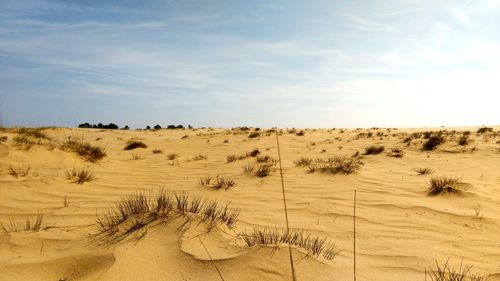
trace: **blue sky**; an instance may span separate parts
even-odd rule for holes
[[[500,124],[500,0],[454,1],[375,0],[359,1],[107,1],[38,1],[1,0],[0,6],[0,122],[4,125],[52,125],[71,126],[85,122],[109,122],[136,127],[148,125],[189,124],[196,126],[325,127],[393,127]]]

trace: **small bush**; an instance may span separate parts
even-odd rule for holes
[[[444,143],[445,142],[445,138],[443,136],[439,135],[432,135],[434,136],[430,136],[426,142],[424,142],[422,149],[426,151],[431,151],[436,149],[438,145],[440,145]]]
[[[372,146],[374,145],[365,148],[365,155],[374,155],[379,154],[384,151],[384,146]]]
[[[271,173],[273,169],[272,169],[271,165],[267,164],[263,164],[258,166],[255,172],[255,175],[258,177],[267,177]]]
[[[251,132],[248,136],[248,138],[256,138],[260,136],[260,133],[258,132]]]
[[[466,146],[469,142],[469,135],[463,135],[459,138],[458,143],[458,144],[462,146]]]
[[[9,174],[17,178],[20,177],[25,177],[29,174],[30,168],[30,166],[26,166],[18,167],[9,166]]]
[[[230,154],[232,155],[227,155],[226,158],[226,163],[236,162],[234,161],[238,160],[238,157],[234,154]]]
[[[295,134],[298,136],[305,136],[305,131],[303,130],[300,131]]]
[[[73,169],[69,171],[69,169],[66,173],[67,179],[68,179],[73,182],[79,184],[83,184],[84,182],[88,182],[94,180],[95,180],[95,178],[91,171],[87,169],[76,169],[74,166]]]
[[[263,155],[265,156],[258,156],[256,157],[256,161],[259,163],[268,163],[273,164],[273,165],[277,163],[277,162],[278,161],[273,158],[267,155]]]
[[[154,149],[152,152],[155,154],[161,154],[164,152],[162,150],[158,149]]]
[[[432,174],[434,172],[433,169],[429,168],[420,168],[416,169],[416,172],[420,175]]]
[[[7,136],[0,136],[0,143],[6,142],[8,138]]]
[[[147,145],[144,143],[143,142],[130,140],[130,142],[129,140],[124,148],[124,150],[130,150],[138,148],[147,148]]]
[[[481,127],[483,128],[478,129],[477,133],[480,134],[481,134],[489,132],[493,132],[493,128],[487,127]]]
[[[106,156],[106,154],[103,148],[91,145],[90,143],[86,143],[80,140],[79,141],[75,140],[67,140],[60,146],[61,150],[75,152],[79,155],[85,160],[91,162],[96,162],[100,160]]]
[[[259,153],[260,155],[260,151],[257,149],[256,149],[252,151],[248,153],[247,152],[247,157],[256,157]]]
[[[436,267],[434,270],[430,269],[431,270],[426,270],[426,274],[425,278],[427,281],[427,272],[430,272],[430,281],[486,281],[488,278],[471,273],[472,266],[462,266],[461,262],[459,269],[452,269],[449,265],[449,259],[441,266],[436,262]]]
[[[436,177],[431,179],[429,183],[428,196],[434,196],[439,195],[445,193],[457,193],[461,191],[459,187],[459,178],[443,177]]]

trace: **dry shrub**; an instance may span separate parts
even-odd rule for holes
[[[364,155],[374,155],[379,154],[385,150],[384,146],[376,146],[372,145],[372,146],[367,147],[366,146]]]
[[[428,191],[428,196],[434,196],[439,195],[445,193],[458,193],[462,191],[460,187],[460,179],[455,177],[435,177],[430,179]]]
[[[253,132],[249,134],[248,137],[249,138],[256,138],[260,136],[260,133],[258,132]]]
[[[14,218],[10,219],[8,224],[0,223],[2,230],[6,233],[18,232],[25,231],[32,231],[37,232],[41,230],[46,229],[46,227],[42,227],[44,215],[42,214],[38,214],[35,218],[35,219],[28,217],[24,223],[17,222]]]
[[[391,152],[388,153],[388,156],[398,158],[402,158],[404,156],[404,152],[403,149],[399,148],[393,148],[392,147]]]
[[[139,141],[129,140],[124,148],[124,150],[130,150],[138,148],[147,148],[147,145],[144,143]]]
[[[493,132],[493,128],[487,127],[481,127],[483,128],[478,129],[477,133],[480,134],[481,134],[489,132]]]
[[[278,247],[282,244],[290,245],[304,250],[310,256],[317,257],[321,256],[328,260],[333,260],[340,251],[336,245],[324,238],[315,237],[308,233],[306,233],[302,230],[291,229],[290,231],[266,228],[262,229],[255,228],[252,233],[241,233],[240,236],[242,237],[249,247],[258,246],[269,246]]]
[[[458,144],[462,146],[466,146],[469,142],[470,141],[469,139],[469,135],[463,135],[459,138],[458,143]]]
[[[445,138],[441,135],[433,135],[429,137],[427,141],[423,143],[422,149],[426,151],[431,151],[436,149],[438,145],[440,145],[444,143],[445,142]]]
[[[17,178],[20,177],[25,177],[29,174],[30,168],[30,166],[19,166],[17,167],[9,166],[9,174]]]
[[[249,157],[255,157],[260,154],[260,151],[257,149],[256,149],[252,151],[247,153],[246,156]]]
[[[89,143],[85,142],[82,140],[70,140],[72,139],[66,141],[60,146],[61,150],[75,152],[79,155],[85,160],[91,162],[96,162],[100,160],[106,156],[105,149],[97,146],[94,146]]]
[[[79,184],[83,184],[84,182],[88,182],[94,180],[95,180],[95,178],[91,171],[88,169],[76,169],[74,166],[73,169],[66,172],[67,179],[75,183]]]
[[[155,154],[161,154],[164,152],[162,150],[158,149],[154,149],[152,152]]]
[[[304,167],[310,165],[313,161],[313,159],[311,158],[306,157],[302,157],[297,159],[294,161],[295,166],[300,167]]]
[[[198,183],[202,186],[209,187],[217,190],[221,189],[225,189],[226,190],[236,185],[234,180],[225,178],[219,175],[217,175],[215,179],[209,176],[200,178]]]

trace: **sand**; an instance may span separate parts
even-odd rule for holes
[[[53,140],[26,150],[16,147],[13,142],[16,132],[4,129],[0,135],[9,138],[0,145],[0,223],[8,224],[10,219],[20,222],[44,213],[43,229],[39,231],[0,232],[0,280],[150,280],[221,280],[214,263],[225,280],[291,280],[288,247],[248,247],[237,237],[238,233],[251,231],[256,227],[285,227],[279,170],[264,178],[244,174],[242,166],[256,161],[251,157],[226,164],[226,156],[232,154],[241,155],[254,149],[278,159],[275,134],[248,139],[249,132],[220,129],[138,131],[55,128],[43,130]],[[306,129],[304,137],[285,132],[280,138],[290,226],[333,241],[342,251],[331,261],[306,255],[301,249],[292,249],[298,280],[353,280],[353,193],[357,189],[357,232],[356,236],[357,280],[424,280],[425,272],[448,259],[454,268],[462,262],[473,266],[472,272],[500,281],[500,137],[498,133],[476,134],[477,128],[404,129],[318,130]],[[181,220],[149,227],[131,235],[123,241],[104,247],[96,237],[96,216],[103,213],[123,197],[138,191],[155,192],[162,188],[167,191],[183,192],[226,203],[241,210],[239,220],[232,230],[218,227],[207,233],[201,225],[194,225],[184,232],[177,231]],[[348,175],[340,174],[308,173],[307,168],[294,166],[294,161],[300,157],[350,156],[370,145],[384,145],[385,151],[380,154],[362,156],[363,166],[358,172]],[[472,142],[464,147],[457,144],[458,134],[447,136],[448,141],[433,151],[421,151],[422,138],[412,140],[409,146],[403,143],[404,135],[413,131],[444,130],[470,130]],[[87,162],[73,152],[62,151],[57,145],[69,137],[84,139],[92,144],[104,147],[108,156],[95,163]],[[447,194],[431,197],[427,196],[428,181],[434,176],[458,177],[468,189],[459,194]],[[216,190],[198,185],[199,177],[218,175],[235,180],[237,186],[227,189]],[[90,169],[97,179],[81,184],[71,183],[65,173],[73,167]],[[130,150],[122,150],[131,138],[144,142],[149,147]],[[29,167],[30,171],[25,177],[9,175],[9,167]],[[392,147],[401,147],[405,153],[402,158],[390,157],[386,154]],[[435,172],[430,175],[417,175],[415,168],[431,167]],[[174,161],[166,159],[171,152],[180,155]],[[206,159],[193,159],[202,154]],[[374,133],[369,137],[358,133]],[[163,153],[152,153],[159,148]]]

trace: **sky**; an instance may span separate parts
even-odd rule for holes
[[[81,123],[113,123],[134,128],[148,125],[189,124],[194,126],[231,127],[235,126],[282,127],[417,127],[495,125],[500,124],[500,0],[450,1],[383,0],[307,1],[225,1],[221,0],[179,1],[92,1],[0,0],[0,126],[75,126]]]

